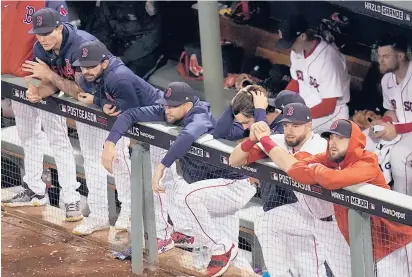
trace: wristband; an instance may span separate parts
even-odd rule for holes
[[[262,137],[260,141],[266,152],[269,154],[272,149],[278,145],[268,136]]]
[[[252,141],[249,137],[248,139],[241,143],[241,150],[244,152],[250,152],[256,143],[257,142]]]

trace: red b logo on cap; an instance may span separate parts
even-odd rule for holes
[[[294,111],[294,110],[293,106],[290,106],[288,107],[287,116],[292,116]]]
[[[88,49],[86,48],[82,48],[82,57],[84,58],[88,56]]]
[[[167,88],[165,96],[168,97],[170,97],[172,93],[172,89],[171,88]]]
[[[37,26],[41,26],[42,24],[42,17],[41,16],[37,16],[36,19]]]
[[[330,130],[333,130],[337,128],[338,126],[338,122],[340,121],[336,120],[338,121],[333,122],[330,128]]]

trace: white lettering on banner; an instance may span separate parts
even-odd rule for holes
[[[139,136],[139,128],[137,127],[133,127],[129,129],[128,130],[127,132],[132,135],[137,136]]]
[[[285,184],[290,185],[297,188],[307,191],[311,191],[311,186],[309,185],[302,184],[293,180],[292,178],[286,175],[280,174],[279,172],[278,176],[277,176],[279,181]]]
[[[200,157],[204,157],[204,153],[203,149],[197,147],[191,146],[187,152],[187,153]],[[175,142],[172,140],[170,140],[170,146]]]
[[[384,6],[382,6],[382,15],[390,17],[395,19],[402,20],[403,20],[403,11],[399,10]]]
[[[345,195],[337,192],[332,191],[331,194],[331,195],[333,198],[338,199],[342,201],[345,201]]]
[[[242,169],[244,169],[250,172],[257,173],[257,169],[250,167],[246,166],[242,166]]]
[[[140,134],[140,136],[148,138],[151,140],[154,140],[155,138],[155,136],[141,131],[139,132]]]
[[[391,209],[387,208],[386,208],[382,206],[382,212],[386,214],[390,215],[399,219],[406,219],[406,215],[405,213],[401,213]]]
[[[362,208],[367,209],[369,208],[369,204],[368,201],[354,196],[351,196],[351,201],[350,203],[355,206],[361,207]]]
[[[12,91],[14,96],[24,100],[29,101],[27,97],[26,96],[26,91],[22,90],[20,90],[13,88]],[[47,103],[46,101],[42,99],[39,103],[43,104],[44,105],[48,104]]]
[[[73,116],[83,119],[93,122],[97,123],[97,121],[96,114],[90,112],[77,108],[69,106],[67,106],[67,113],[68,113]]]
[[[400,10],[382,5],[382,6],[378,4],[367,2],[365,0],[365,9],[374,12],[381,14],[384,16],[393,18],[399,20],[403,21],[404,20],[410,21],[410,15],[408,14],[403,14],[405,13],[401,10]]]

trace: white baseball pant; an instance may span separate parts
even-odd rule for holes
[[[328,130],[333,122],[338,119],[349,119],[349,109],[347,105],[345,104],[346,105],[341,105],[336,107],[335,112],[330,115],[324,117],[313,119],[312,120],[312,128],[314,133],[321,133]]]
[[[67,133],[66,118],[61,116],[44,111],[16,101],[12,101],[13,112],[14,112],[18,134],[24,150],[24,157],[25,175],[23,179],[34,193],[41,195],[45,195],[46,185],[41,178],[43,170],[43,164],[45,141],[44,133],[46,134],[47,140],[52,151],[55,161],[58,173],[58,177],[59,183],[62,188],[61,196],[64,203],[72,203],[80,200],[80,195],[76,190],[80,185],[76,179],[76,166],[72,146]],[[40,129],[43,125],[44,132]]]
[[[412,133],[401,134],[401,138],[391,149],[390,156],[390,160],[392,177],[394,182],[392,190],[405,194],[412,196]],[[365,149],[372,152],[376,149],[377,141],[372,138],[368,135],[369,129],[363,131],[367,138],[367,141]]]
[[[166,240],[170,238],[173,230],[171,225],[168,222],[168,210],[170,207],[169,200],[166,193],[154,193],[154,204],[155,214],[156,230],[157,238],[164,240]],[[150,149],[151,169],[153,174],[157,166],[161,161],[166,154],[168,150],[151,145],[150,144]],[[171,167],[166,169],[162,180],[162,184],[165,189],[173,187],[175,182],[178,178],[176,170],[176,165],[174,162]]]
[[[385,257],[376,263],[376,269],[377,277],[412,277],[412,243],[410,243],[405,246],[396,250]]]
[[[104,143],[109,133],[108,131],[80,122],[76,122],[80,145],[84,161],[84,166],[88,191],[87,201],[90,211],[89,217],[97,218],[103,220],[108,220],[108,215],[107,177],[108,173],[101,163],[101,157]],[[125,215],[130,215],[131,209],[130,180],[130,166],[131,164],[129,150],[130,139],[126,137],[122,137],[116,145],[116,158],[113,162],[113,173],[119,200],[122,203],[121,208],[121,213]]]
[[[237,180],[221,179],[213,179],[205,180],[190,184],[184,183],[178,184],[174,196],[176,206],[181,217],[174,219],[175,214],[171,215],[174,223],[175,230],[189,224],[191,228],[184,228],[187,230],[178,231],[190,236],[194,236],[197,244],[207,246],[212,255],[221,255],[227,252],[233,244],[237,245],[237,237],[224,235],[227,230],[219,230],[223,227],[216,226],[215,218],[232,216],[235,217],[237,212],[246,205],[256,192],[256,188],[251,185],[247,179]],[[237,216],[236,230],[235,234],[239,234],[239,220]]]
[[[324,265],[325,259],[336,277],[350,277],[350,250],[344,238],[341,234],[335,221],[321,221],[302,208],[301,203],[297,202],[296,203],[284,205],[273,209],[265,213],[258,218],[255,223],[255,233],[262,248],[265,264],[271,277],[282,277],[291,276],[289,270],[296,276],[308,277],[321,276],[326,276],[326,270]]]

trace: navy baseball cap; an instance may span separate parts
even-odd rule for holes
[[[305,105],[306,104],[298,103],[291,103],[286,105],[283,109],[282,115],[282,119],[279,122],[291,123],[302,124],[306,123],[311,122],[312,118],[311,112],[310,108]]]
[[[330,127],[330,130],[324,132],[320,135],[324,138],[329,138],[331,134],[334,134],[342,137],[349,138],[351,137],[352,129],[352,123],[347,120],[343,119],[339,119],[339,120],[334,121]]]
[[[298,15],[291,17],[281,21],[279,25],[278,32],[280,39],[275,43],[275,48],[280,49],[290,49],[297,38],[309,28],[309,24],[303,15]]]
[[[284,90],[280,92],[279,92],[275,98],[272,98],[268,99],[268,102],[269,106],[274,107],[279,110],[283,111],[284,107],[289,104],[292,103],[300,103],[306,105],[306,104],[303,98],[298,94],[292,91],[288,90]]]
[[[61,15],[55,9],[47,8],[43,8],[35,12],[32,16],[33,28],[28,32],[31,34],[46,34],[50,33],[57,27],[61,24]]]
[[[187,102],[193,102],[194,100],[194,96],[193,89],[187,84],[183,82],[173,82],[169,84],[165,90],[164,94],[164,98],[158,99],[157,103],[173,107],[176,107],[181,105]]]
[[[81,44],[78,50],[78,55],[79,59],[74,62],[72,66],[81,67],[92,67],[96,66],[105,60],[110,58],[111,54],[110,53],[104,44],[99,41],[95,40],[96,41],[89,41]]]

